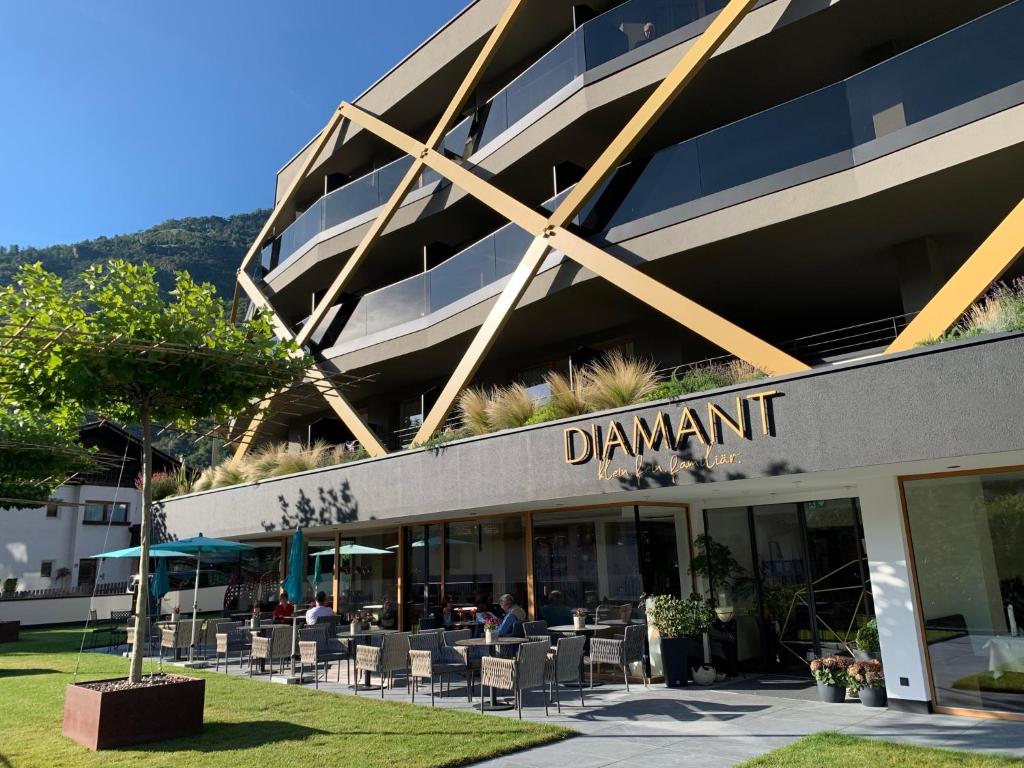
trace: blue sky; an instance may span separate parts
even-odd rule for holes
[[[274,174],[326,121],[338,101],[355,97],[464,6],[465,0],[6,0],[0,3],[0,95],[4,107],[0,125],[0,244],[47,245],[139,230],[169,218],[207,214],[226,215],[272,205]]]

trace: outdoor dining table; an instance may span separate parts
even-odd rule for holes
[[[355,651],[356,641],[360,638],[391,634],[395,633],[398,630],[390,629],[372,628],[365,630],[358,630],[354,633],[349,630],[342,630],[337,632],[336,636],[340,639],[347,640],[349,645],[349,651],[346,663],[349,679],[353,680],[352,670],[355,662]],[[371,686],[370,679],[370,671],[365,671],[364,690],[379,690],[378,686]],[[354,680],[348,687],[354,688]]]
[[[496,650],[501,646],[519,645],[528,642],[527,638],[511,637],[498,637],[488,642],[485,637],[460,640],[455,643],[456,646],[471,647],[487,646],[490,655],[496,655]],[[505,703],[498,703],[496,691],[492,686],[489,702],[484,702],[483,707],[484,711],[502,711],[512,709],[513,705]],[[483,695],[483,685],[481,681],[481,698]]]

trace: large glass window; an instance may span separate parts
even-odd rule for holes
[[[129,505],[125,502],[111,502],[89,501],[84,505],[83,523],[127,523]]]
[[[1024,713],[1024,640],[1018,625],[1024,617],[1024,471],[908,480],[903,483],[935,697],[937,705]]]
[[[405,604],[405,612],[404,616],[406,627],[413,627],[420,619],[434,614],[440,605],[441,591],[441,548],[443,526],[438,524],[413,526],[406,528],[405,550],[407,587],[404,594]]]
[[[509,517],[477,522],[448,523],[445,541],[445,592],[451,597],[456,608],[476,606],[482,603],[495,608],[501,595],[508,593],[522,606],[527,606],[524,540],[522,517]]]
[[[379,617],[385,610],[383,606],[393,604],[397,599],[397,581],[398,535],[397,531],[342,536],[340,555],[340,588],[339,610],[346,614],[356,611],[365,611]],[[394,628],[397,620],[397,610],[389,607],[382,621],[390,628]],[[331,581],[333,564],[331,558],[325,558],[323,568],[327,581]]]

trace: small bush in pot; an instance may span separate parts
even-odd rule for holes
[[[672,595],[661,595],[653,598],[653,603],[648,612],[648,623],[657,629],[660,637],[662,658],[666,687],[682,687],[686,685],[689,673],[688,666],[688,650],[690,638],[699,637],[710,630],[715,617],[714,610],[709,604],[697,595],[692,595],[687,601]]]
[[[864,706],[873,707],[882,707],[886,705],[887,699],[883,669],[881,662],[874,659],[856,661],[847,668],[847,678],[851,686],[857,689],[859,699]]]
[[[874,659],[880,659],[880,646],[877,622],[876,619],[872,619],[858,630],[855,638],[857,647],[855,653],[856,658],[861,660]]]
[[[842,703],[845,699],[848,683],[847,670],[851,663],[851,658],[837,656],[826,656],[810,661],[810,669],[816,681],[820,698],[824,703]]]

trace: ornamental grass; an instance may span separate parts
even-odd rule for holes
[[[628,357],[618,350],[614,350],[602,360],[587,367],[579,375],[585,401],[591,410],[605,410],[627,406],[647,400],[657,387],[657,371],[652,361]]]
[[[557,372],[550,372],[545,375],[544,379],[550,389],[550,397],[547,403],[550,407],[552,418],[557,419],[585,414],[591,410],[587,402],[587,395],[582,377],[576,376],[570,381],[569,377]]]
[[[494,430],[517,428],[525,425],[534,414],[535,402],[526,389],[522,384],[515,383],[509,386],[496,388],[489,397],[486,412],[488,422]]]
[[[485,434],[493,430],[488,413],[490,398],[484,390],[476,388],[469,388],[462,393],[459,399],[457,409],[464,425],[472,434],[477,435]]]

